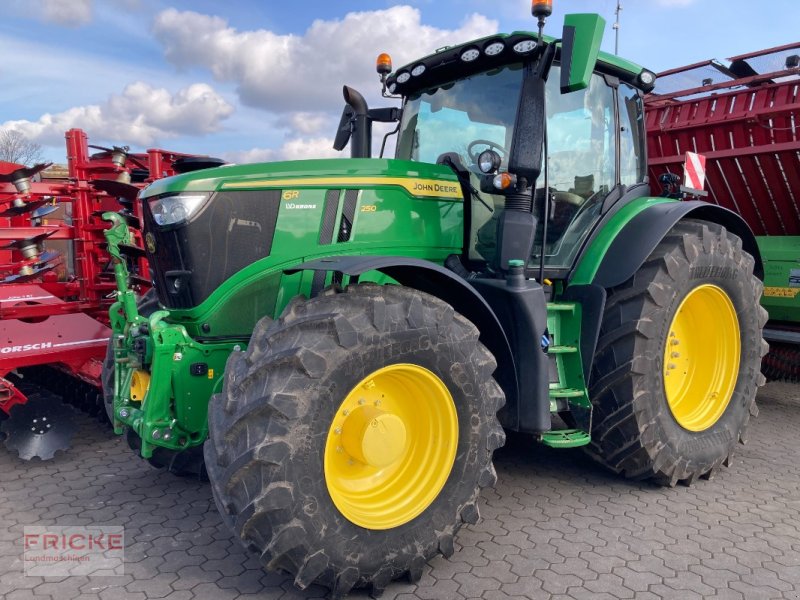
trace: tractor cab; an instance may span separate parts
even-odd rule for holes
[[[581,245],[596,222],[610,193],[644,181],[645,159],[639,154],[643,114],[640,97],[636,89],[623,82],[612,88],[601,73],[593,73],[586,88],[562,95],[559,89],[560,65],[554,64],[545,86],[547,146],[547,195],[545,191],[544,164],[540,165],[534,196],[533,214],[538,217],[533,246],[526,259],[529,264],[538,266],[543,251],[546,273],[551,276],[571,266]],[[522,63],[512,63],[463,78],[444,87],[439,86],[416,92],[405,100],[397,148],[397,158],[426,162],[446,163],[458,170],[469,190],[469,221],[467,258],[473,268],[497,265],[497,224],[501,221],[508,194],[494,184],[495,177],[503,185],[502,173],[507,173],[523,70]],[[547,222],[542,218],[546,197],[549,201]],[[617,172],[617,146],[622,159]],[[631,107],[618,112],[616,103]],[[617,113],[622,123],[617,125]]]
[[[508,259],[522,259],[529,269],[551,279],[566,278],[599,219],[621,199],[647,194],[642,95],[653,87],[654,74],[625,60],[597,52],[604,22],[598,15],[569,15],[561,40],[526,32],[496,35],[439,50],[392,73],[388,55],[380,55],[378,65],[386,96],[397,94],[402,98],[395,158],[449,166],[459,176],[466,202],[463,263],[469,270],[487,273],[506,271]],[[359,123],[343,118],[342,125],[356,129]],[[530,215],[510,220],[506,211]],[[502,233],[517,239],[500,240]],[[352,148],[358,154],[365,146]]]

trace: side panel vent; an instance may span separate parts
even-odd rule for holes
[[[335,226],[335,222],[339,204],[340,191],[337,189],[327,190],[324,201],[323,216],[322,222],[320,230],[319,241],[319,245],[327,245],[331,243]]]
[[[345,190],[344,203],[337,239],[337,242],[346,242],[350,240],[352,234],[352,230],[358,197],[358,190]]]

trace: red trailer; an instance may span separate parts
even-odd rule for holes
[[[733,57],[724,61],[710,60],[659,73],[654,91],[645,98],[649,172],[654,194],[662,191],[662,177],[666,174],[682,176],[687,151],[705,156],[705,178],[708,200],[737,212],[746,220],[756,235],[765,268],[765,288],[762,304],[768,311],[770,320],[763,334],[772,348],[763,362],[767,377],[800,379],[800,199],[800,42]]]
[[[117,291],[103,233],[109,224],[100,217],[105,210],[120,211],[133,227],[136,244],[127,248],[132,283],[143,295],[151,284],[139,229],[140,207],[135,201],[138,190],[153,180],[222,161],[158,149],[131,154],[126,147],[101,148],[89,145],[86,133],[77,128],[66,132],[67,172],[61,179],[46,179],[46,164],[30,167],[0,162],[0,418],[6,417],[0,426],[7,447],[18,452],[21,458],[51,458],[57,450],[66,450],[73,431],[71,404],[105,418],[101,381],[102,364],[110,334],[107,313]]]

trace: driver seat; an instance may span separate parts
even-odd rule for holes
[[[587,199],[594,194],[594,174],[590,174],[585,176],[575,176],[574,181],[574,187],[569,189],[569,192]]]

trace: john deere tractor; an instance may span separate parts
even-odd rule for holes
[[[378,63],[386,95],[401,99],[401,108],[370,109],[360,93],[345,87],[345,107],[336,146],[350,144],[351,158],[215,167],[156,181],[142,192],[146,249],[154,274],[157,301],[146,299],[140,312],[125,271],[126,225],[116,214],[108,236],[120,291],[112,315],[113,422],[143,457],[177,471],[201,472],[203,459],[219,510],[232,532],[270,568],[289,572],[298,586],[327,585],[336,597],[362,585],[379,594],[394,577],[418,579],[431,556],[453,554],[456,530],[479,519],[478,491],[496,481],[491,454],[505,442],[504,429],[529,434],[528,440],[556,448],[582,447],[601,464],[622,476],[673,485],[709,476],[728,461],[745,432],[759,384],[765,314],[760,305],[762,267],[754,237],[738,215],[712,204],[649,197],[641,98],[655,84],[652,72],[598,50],[605,22],[597,15],[568,15],[560,40],[541,35],[550,2],[533,2],[540,30],[494,35],[437,51],[392,72],[386,56]],[[371,158],[372,122],[398,122],[395,158]]]

